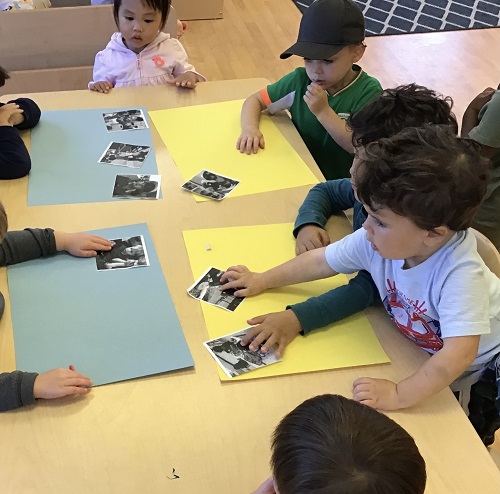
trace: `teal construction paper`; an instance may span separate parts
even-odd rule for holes
[[[157,174],[157,166],[150,129],[144,129],[108,132],[102,114],[122,110],[141,109],[150,127],[151,123],[145,107],[131,107],[127,108],[107,108],[76,110],[43,111],[39,124],[31,130],[31,146],[30,151],[32,166],[28,181],[28,206],[76,203],[118,201],[112,195],[116,174]],[[97,163],[111,142],[150,146],[151,149],[141,168],[137,168]]]
[[[111,239],[143,235],[151,266],[115,270],[97,271],[95,258],[76,258],[64,253],[7,267],[17,368],[24,371],[44,372],[50,369],[72,365],[93,380],[95,386],[193,366],[193,361],[187,345],[146,224],[138,224],[92,232]]]

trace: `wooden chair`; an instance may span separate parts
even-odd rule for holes
[[[498,251],[493,244],[488,238],[478,231],[474,229],[471,229],[476,237],[477,245],[477,249],[479,254],[488,268],[498,277],[500,277],[500,255]]]

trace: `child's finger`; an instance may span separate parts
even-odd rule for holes
[[[89,389],[85,387],[80,387],[74,386],[76,387],[66,387],[65,390],[65,395],[79,394],[84,395],[82,394],[87,394],[89,391]]]
[[[250,344],[249,348],[253,351],[257,350],[261,344],[266,343],[262,349],[264,354],[267,350],[267,348],[271,346],[268,342],[268,339],[273,338],[273,334],[271,330],[267,328],[263,328],[258,326],[260,331],[253,340]],[[266,347],[266,349],[263,348]]]
[[[241,340],[241,344],[244,346],[248,345],[256,335],[260,332],[260,328],[256,327],[253,327]]]

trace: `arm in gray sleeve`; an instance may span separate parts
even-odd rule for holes
[[[5,411],[14,409],[22,406],[31,404],[35,402],[34,393],[34,381],[38,374],[18,371],[15,371],[10,373],[4,373],[0,374],[0,411]]]
[[[349,179],[338,179],[336,180],[331,180],[315,185],[309,192],[299,210],[297,218],[294,225],[293,235],[296,237],[301,227],[307,224],[313,224],[323,228],[331,215],[335,214],[353,207],[356,201],[352,187]]]
[[[3,240],[0,244],[0,266],[10,265],[41,257],[48,256],[57,253],[54,232],[50,227],[45,229],[29,229],[7,232]]]

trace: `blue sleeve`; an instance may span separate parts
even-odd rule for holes
[[[10,373],[4,373],[0,374],[0,411],[5,411],[14,409],[22,406],[31,404],[35,402],[33,389],[35,380],[38,374],[18,371],[15,371]]]
[[[24,121],[20,124],[15,126],[19,130],[23,130],[30,129],[37,125],[40,119],[41,115],[41,111],[37,104],[32,100],[28,98],[18,98],[18,99],[9,101],[8,103],[14,103],[18,104],[23,111]]]
[[[353,190],[349,179],[338,179],[328,181],[318,184],[312,188],[301,206],[296,220],[294,226],[293,234],[296,237],[301,227],[307,224],[313,224],[323,228],[331,215],[352,208],[356,202]]]
[[[9,126],[0,126],[0,179],[13,179],[22,177],[28,174],[31,168],[31,160],[27,149],[16,128]]]
[[[364,310],[380,301],[379,292],[371,276],[368,271],[361,271],[345,285],[333,289],[319,296],[310,298],[304,302],[287,307],[293,311],[301,323],[302,331],[304,335],[315,329],[323,327],[346,318]]]

